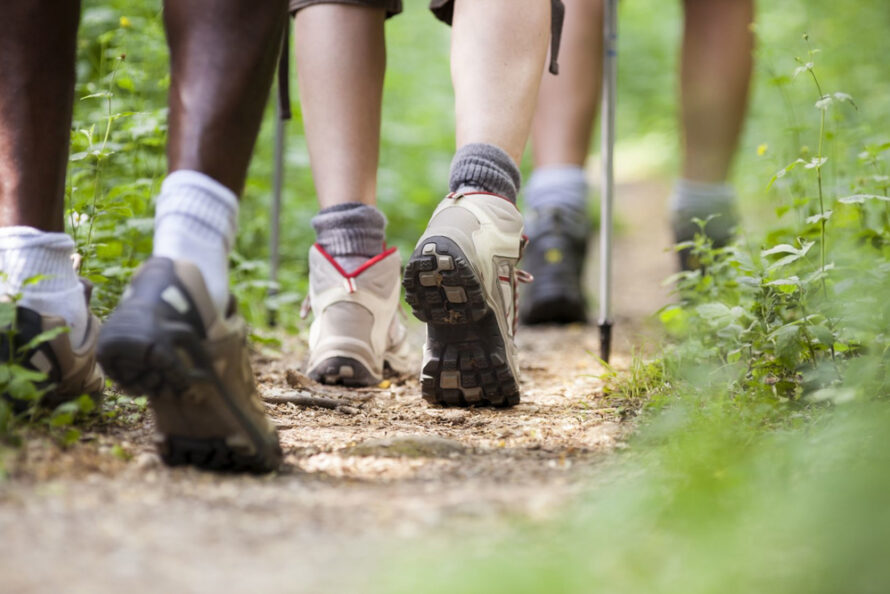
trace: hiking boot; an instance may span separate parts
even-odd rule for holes
[[[534,209],[526,218],[529,243],[524,259],[524,267],[534,277],[535,282],[525,287],[522,296],[522,306],[520,310],[520,319],[523,324],[566,324],[587,321],[585,296],[582,287],[582,274],[588,244],[589,226],[586,217],[564,208]]]
[[[407,299],[416,317],[428,325],[421,377],[423,398],[433,404],[460,406],[512,406],[519,402],[519,372],[514,341],[516,326],[517,282],[527,277],[516,269],[524,241],[522,216],[511,201],[497,195],[484,193],[449,194],[438,206],[407,265],[403,281]]]
[[[100,328],[99,319],[89,311],[85,337],[79,345],[73,346],[67,332],[51,335],[68,324],[62,317],[43,315],[29,308],[18,306],[15,310],[15,331],[10,344],[8,337],[9,326],[0,330],[0,360],[5,362],[14,361],[26,369],[46,375],[46,379],[35,384],[37,390],[47,390],[39,400],[39,405],[50,410],[67,401],[73,400],[86,393],[98,404],[101,399],[105,384],[105,378],[96,358],[96,349]],[[19,389],[12,383],[2,397],[11,401],[15,412],[21,412],[30,407],[28,401],[20,398]],[[22,353],[18,351],[43,333],[51,337]],[[92,289],[84,282],[84,293],[88,306]]]
[[[670,222],[676,244],[693,242],[698,235],[707,236],[711,248],[723,248],[733,240],[739,221],[735,193],[730,186],[724,185],[705,184],[687,181],[678,181],[673,193],[670,198],[671,208]],[[701,270],[702,265],[698,256],[690,246],[677,251],[680,268],[685,271]],[[698,193],[696,206],[681,207],[678,205],[681,186],[694,195]]]
[[[148,394],[155,415],[158,434],[156,438],[162,459],[170,466],[187,464],[212,470],[265,472],[275,470],[280,463],[281,451],[275,429],[267,417],[257,395],[248,357],[246,323],[235,311],[234,300],[225,319],[219,315],[210,298],[200,271],[188,262],[155,257],[148,260],[135,274],[118,307],[106,323],[100,335],[98,349],[99,359],[106,372],[127,392],[134,395]]]
[[[397,248],[392,248],[369,260],[351,273],[347,273],[321,246],[315,244],[309,252],[310,284],[309,304],[316,315],[310,330],[310,355],[307,374],[314,380],[327,384],[340,384],[352,387],[377,385],[383,378],[385,366],[397,373],[406,373],[408,369],[410,354],[406,330],[400,319],[400,291],[399,282],[401,262]]]

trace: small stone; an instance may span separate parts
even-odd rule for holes
[[[311,387],[315,382],[303,373],[289,368],[286,373],[286,381],[289,386],[296,389]]]
[[[399,457],[416,458],[441,458],[463,453],[467,451],[467,447],[459,442],[437,436],[421,435],[401,435],[389,438],[375,439],[369,439],[345,450],[345,455],[360,456]]]
[[[135,467],[141,470],[149,470],[161,466],[161,459],[155,452],[144,452],[136,456],[133,463]]]
[[[455,425],[463,424],[467,422],[469,416],[468,412],[461,410],[447,410],[440,414],[439,417],[440,421],[444,423],[449,423]]]

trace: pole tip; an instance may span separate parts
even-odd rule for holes
[[[600,357],[604,362],[608,363],[610,358],[612,333],[612,329],[613,323],[609,320],[604,320],[599,323],[600,346]]]

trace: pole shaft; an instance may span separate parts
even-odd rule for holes
[[[599,321],[601,334],[606,333],[610,336],[612,311],[612,261],[613,227],[615,119],[617,88],[617,0],[605,0],[604,9],[602,109],[602,145],[601,149],[602,171],[600,237],[600,284]],[[607,345],[611,342],[610,338],[603,341],[602,358],[607,361],[609,356]]]

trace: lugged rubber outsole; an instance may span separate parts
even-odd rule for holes
[[[234,399],[216,373],[197,336],[189,329],[180,324],[172,324],[172,328],[157,327],[142,311],[133,316],[119,310],[104,328],[98,346],[98,358],[104,370],[125,392],[136,395],[147,394],[159,420],[170,414],[182,417],[206,414],[209,408],[189,392],[196,382],[211,382],[217,394],[253,444],[231,445],[225,437],[198,437],[173,433],[161,426],[162,441],[157,444],[162,460],[170,466],[189,465],[208,470],[219,471],[265,473],[276,470],[282,461],[280,446],[270,444],[262,435],[264,429],[256,427],[236,405]]]
[[[518,381],[507,362],[507,348],[493,309],[485,300],[483,288],[477,275],[456,243],[446,237],[434,236],[424,241],[413,253],[407,265],[403,281],[407,301],[418,319],[428,324],[427,347],[431,356],[423,367],[421,381],[423,398],[432,404],[448,406],[487,406],[504,407],[518,404],[520,397]]]
[[[342,385],[346,387],[364,387],[378,385],[381,380],[374,377],[364,365],[355,359],[347,357],[331,357],[323,361],[310,370],[307,375],[316,382],[328,385]]]

